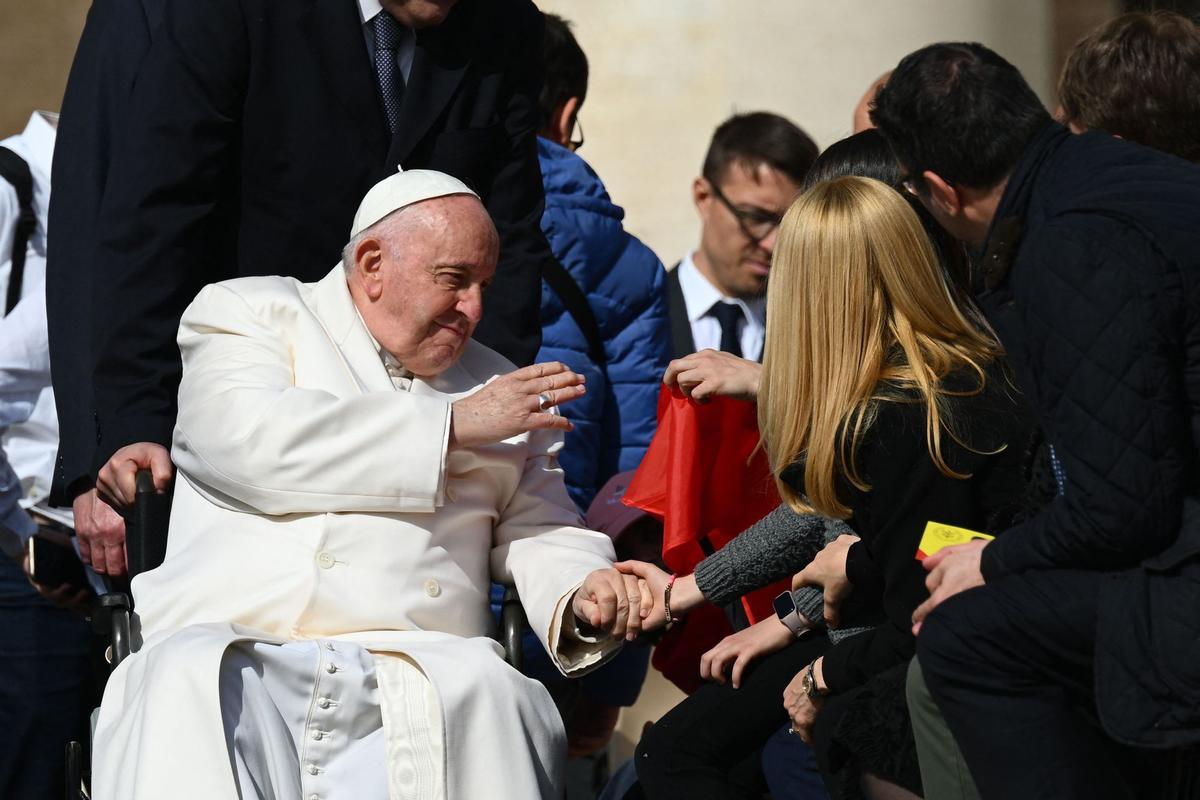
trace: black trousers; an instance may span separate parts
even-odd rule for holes
[[[1108,579],[1103,573],[1057,570],[1007,577],[949,599],[929,616],[918,637],[918,657],[929,689],[960,747],[983,800],[1049,800],[1135,798],[1138,775],[1145,767],[1143,754],[1115,743],[1102,733],[1095,711],[1093,687],[1093,658],[1099,594]]]
[[[757,662],[744,674],[740,689],[729,685],[707,684],[667,713],[644,734],[635,753],[636,770],[645,797],[653,799],[760,798],[766,789],[761,764],[761,752],[768,739],[789,718],[783,707],[782,691],[798,672],[829,649],[827,637],[821,635],[792,643],[788,647]]]

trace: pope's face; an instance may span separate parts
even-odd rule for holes
[[[419,377],[433,377],[450,367],[460,356],[482,316],[483,293],[494,275],[499,250],[497,232],[477,198],[462,195],[425,200],[409,219],[375,239],[365,238],[356,249],[356,268],[351,278],[352,291],[368,328],[377,341],[407,369]]]

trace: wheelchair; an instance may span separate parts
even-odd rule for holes
[[[151,472],[143,470],[136,474],[136,498],[134,508],[126,520],[126,543],[128,579],[159,566],[165,558],[171,502],[171,493],[159,494],[155,489]],[[111,671],[134,651],[131,634],[132,597],[127,591],[113,591],[97,597],[91,613],[91,624],[94,634],[107,637],[109,643],[105,655]],[[518,595],[513,587],[505,587],[502,603],[499,636],[508,663],[520,672],[524,665],[522,641],[527,619]],[[70,741],[66,749],[65,797],[69,800],[90,800],[90,745],[86,750],[82,742]],[[99,707],[92,712],[91,729],[93,739],[99,712]]]

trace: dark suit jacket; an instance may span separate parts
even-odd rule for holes
[[[161,19],[163,0],[93,0],[65,89],[52,169],[52,188],[48,227],[56,233],[48,238],[47,289],[46,295],[52,375],[60,429],[60,446],[50,502],[67,506],[73,497],[70,482],[90,473],[97,439],[91,392],[92,352],[93,269],[97,237],[96,221],[119,122],[132,116],[129,103],[133,83],[150,43],[150,33]]]
[[[281,273],[310,282],[323,276],[338,260],[359,202],[369,187],[401,165],[442,170],[462,178],[480,193],[501,234],[501,261],[477,337],[519,364],[532,362],[540,341],[538,318],[541,261],[551,257],[539,227],[543,196],[534,143],[541,70],[541,15],[528,0],[461,0],[443,25],[421,32],[395,138],[388,131],[354,0],[165,0],[164,14],[134,88],[132,102],[136,112],[118,140],[100,215],[102,236],[97,257],[94,388],[98,441],[92,465],[95,470],[119,447],[139,440],[170,444],[180,367],[175,335],[180,314],[202,285],[237,276]]]
[[[687,313],[686,304],[679,279],[678,271],[680,262],[675,265],[667,274],[664,284],[666,288],[671,338],[672,359],[678,359],[696,352],[690,321]],[[761,363],[763,354],[761,350],[756,360]]]
[[[678,274],[679,261],[674,268],[667,273],[665,284],[667,292],[667,300],[671,339],[672,358],[677,359],[694,353],[696,349]]]

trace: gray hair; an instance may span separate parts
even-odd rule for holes
[[[355,252],[363,240],[370,237],[378,238],[392,243],[393,238],[410,226],[409,219],[414,219],[415,215],[411,211],[418,208],[422,204],[416,204],[397,209],[358,233],[343,247],[341,260],[343,268],[347,275],[353,272],[355,265]]]

